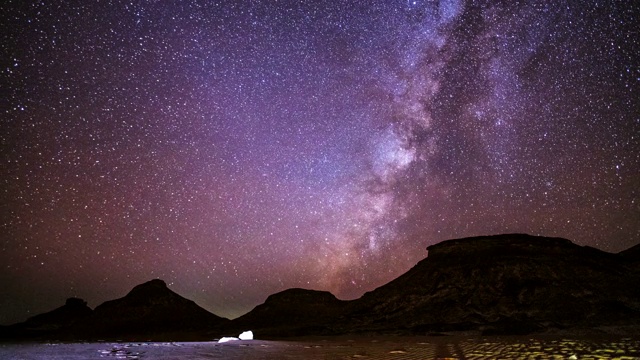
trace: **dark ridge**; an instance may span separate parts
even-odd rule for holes
[[[576,245],[569,240],[562,238],[542,237],[523,234],[504,234],[500,235],[483,236],[446,240],[428,247],[427,248],[430,259],[431,258],[449,255],[462,256],[469,255],[473,256],[478,255],[478,252],[486,252],[507,253],[511,255],[530,252],[534,247],[536,251],[551,252],[571,248]]]
[[[449,240],[428,247],[428,257],[400,277],[354,301],[341,301],[326,292],[298,289],[290,289],[268,297],[266,301],[247,314],[231,322],[233,330],[256,329],[257,336],[327,335],[356,333],[379,334],[428,334],[458,331],[471,331],[487,334],[523,334],[572,329],[590,329],[607,326],[640,328],[640,290],[636,285],[640,280],[635,264],[619,255],[607,253],[594,248],[577,245],[566,239],[535,236],[524,234],[505,234]]]
[[[628,249],[622,251],[618,253],[621,256],[625,258],[636,262],[640,261],[640,244],[638,244]]]
[[[169,289],[164,281],[156,279],[134,287],[124,298],[108,301],[96,307],[92,316],[76,326],[66,336],[70,338],[94,339],[161,340],[169,339],[176,340],[200,340],[218,336],[218,329],[229,320],[213,314],[200,307],[193,301],[186,299]]]
[[[343,331],[392,332],[419,334],[434,332],[463,330],[510,334],[548,331],[552,329],[583,328],[620,325],[640,325],[640,278],[632,263],[617,255],[604,252],[593,248],[578,246],[565,239],[540,237],[521,234],[507,234],[444,241],[429,247],[428,257],[400,277],[354,301],[348,315],[353,325],[344,324]]]
[[[237,332],[250,329],[262,336],[279,336],[328,335],[334,334],[329,325],[345,307],[348,302],[337,299],[331,292],[293,288],[269,296],[263,304],[257,306],[250,312],[231,322],[232,332]]]
[[[607,253],[594,248],[577,245],[566,239],[515,234],[448,240],[428,247],[428,257],[396,279],[352,301],[343,301],[326,291],[290,289],[272,295],[248,313],[232,321],[216,316],[170,290],[164,281],[157,279],[135,286],[125,297],[100,304],[93,312],[82,299],[70,298],[63,307],[35,316],[22,323],[0,328],[0,333],[4,339],[115,340],[210,340],[225,335],[236,335],[245,330],[252,330],[257,338],[316,335],[359,334],[440,334],[459,331],[470,331],[486,334],[521,334],[588,329],[621,329],[622,333],[633,334],[640,330],[640,270],[637,259],[640,246],[635,246],[618,254]]]
[[[68,329],[90,316],[93,311],[87,306],[87,302],[78,298],[68,298],[64,305],[49,312],[37,315],[30,318],[24,322],[4,327],[0,329],[0,337],[5,338],[14,338],[31,339],[46,338],[58,332],[63,331]]]

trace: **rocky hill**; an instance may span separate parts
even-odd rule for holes
[[[126,340],[210,340],[225,335],[234,335],[246,330],[253,330],[257,338],[291,336],[365,333],[372,334],[424,334],[455,331],[475,331],[487,334],[511,334],[538,333],[568,329],[622,329],[628,333],[640,330],[640,267],[637,246],[615,255],[592,248],[579,246],[566,239],[541,237],[519,234],[508,234],[449,240],[428,247],[428,256],[403,275],[354,301],[341,301],[329,292],[299,289],[290,289],[272,295],[248,313],[232,321],[217,316],[170,290],[162,280],[153,280],[137,286],[122,298],[105,302],[92,311],[83,300],[72,298],[62,307],[48,313],[33,317],[23,323],[0,328],[0,335],[5,339]]]
[[[69,298],[64,305],[49,312],[34,316],[22,323],[17,324],[0,328],[0,333],[3,338],[37,338],[45,336],[68,329],[90,316],[93,312],[87,305],[86,301],[76,298]]]
[[[50,312],[32,317],[23,323],[0,327],[0,338],[6,340],[67,340],[71,341],[88,340],[209,340],[220,336],[223,327],[229,323],[228,319],[217,316],[200,307],[196,303],[181,296],[170,290],[162,280],[156,279],[134,287],[124,298],[108,301],[91,310],[83,300],[74,298],[68,299],[65,305]]]
[[[619,255],[627,259],[628,260],[636,262],[640,262],[640,244],[639,244],[620,252]]]
[[[632,261],[626,257],[576,245],[565,239],[540,237],[518,234],[510,234],[444,241],[428,248],[428,257],[400,277],[354,301],[346,314],[342,316],[339,332],[364,332],[423,333],[457,330],[478,330],[488,333],[514,334],[546,331],[550,329],[587,328],[610,325],[640,325],[640,275]]]
[[[507,234],[445,241],[429,247],[427,257],[402,276],[354,301],[341,301],[326,292],[297,289],[287,290],[269,297],[266,302],[230,324],[234,330],[255,329],[256,334],[272,336],[345,334],[350,333],[422,334],[456,331],[477,331],[487,334],[520,334],[568,329],[589,329],[606,326],[629,326],[640,328],[640,277],[635,248],[618,254],[607,253],[593,248],[579,246],[566,239],[531,236],[522,234]]]
[[[232,321],[230,325],[232,333],[250,329],[262,336],[291,336],[314,335],[334,335],[331,325],[347,306],[348,302],[337,299],[334,295],[328,292],[302,289],[288,289],[268,297],[264,303],[256,307],[248,313]]]
[[[168,289],[164,281],[156,279],[134,287],[124,298],[108,301],[96,307],[92,315],[74,326],[65,336],[75,339],[85,339],[162,340],[166,339],[177,340],[186,340],[209,339],[213,336],[218,336],[216,331],[229,320],[217,316],[200,307],[194,302],[183,297]]]

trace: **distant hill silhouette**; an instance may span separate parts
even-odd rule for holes
[[[353,301],[341,301],[328,292],[302,289],[290,289],[269,296],[265,302],[239,318],[231,321],[213,314],[170,290],[162,280],[156,279],[134,287],[125,297],[105,302],[92,311],[83,300],[72,298],[61,308],[30,318],[26,322],[0,328],[3,339],[47,339],[80,340],[115,339],[126,340],[208,340],[225,335],[233,335],[245,330],[253,330],[256,337],[352,334],[424,334],[455,331],[477,331],[487,334],[519,334],[567,329],[619,329],[630,334],[640,330],[640,276],[639,245],[616,254],[576,245],[566,239],[542,237],[519,234],[507,234],[444,241],[428,247],[428,256],[403,275]]]
[[[67,335],[73,338],[106,339],[122,339],[133,340],[185,338],[192,339],[206,338],[210,332],[214,331],[227,322],[228,319],[217,316],[200,307],[194,302],[184,298],[169,289],[164,281],[156,279],[134,287],[124,298],[108,301],[96,307],[92,315],[76,325]]]
[[[328,292],[302,289],[295,288],[283,291],[269,296],[265,302],[246,314],[232,321],[230,325],[230,334],[248,329],[265,336],[296,336],[313,334],[314,335],[333,335],[333,330],[327,325],[335,321],[337,315],[341,313],[348,302],[337,299],[334,295]]]
[[[353,333],[423,334],[453,331],[477,331],[487,334],[521,334],[559,329],[580,329],[604,326],[640,326],[640,273],[631,250],[615,255],[589,247],[581,247],[566,239],[531,236],[523,234],[506,234],[444,241],[428,248],[428,257],[397,279],[353,301],[339,301],[325,292],[297,289],[288,290],[269,297],[266,302],[240,318],[230,322],[237,329],[247,327],[271,336],[344,334]]]
[[[640,244],[639,244],[618,253],[620,256],[624,257],[629,260],[637,262],[640,262]]]
[[[98,306],[92,311],[82,299],[69,298],[64,306],[50,312],[32,317],[25,322],[0,328],[0,337],[6,340],[23,339],[48,340],[206,340],[219,336],[222,326],[228,323],[228,319],[217,316],[200,307],[192,301],[184,298],[167,288],[165,281],[156,279],[134,287],[124,298],[108,301]]]
[[[76,298],[69,298],[64,305],[49,312],[34,316],[22,323],[3,327],[0,331],[1,337],[16,338],[35,338],[68,329],[74,325],[90,316],[93,312],[87,305],[86,301]]]

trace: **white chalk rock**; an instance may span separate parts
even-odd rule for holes
[[[231,341],[235,341],[239,340],[239,338],[231,337],[223,337],[217,341],[219,342],[217,343],[225,343]]]
[[[242,340],[253,340],[253,335],[252,331],[244,331],[239,335],[239,339]]]

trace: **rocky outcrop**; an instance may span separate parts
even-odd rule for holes
[[[4,338],[45,338],[59,332],[70,328],[88,317],[92,314],[92,310],[87,306],[87,302],[78,298],[69,298],[64,305],[49,312],[34,316],[22,323],[9,326],[3,327],[0,332]]]
[[[554,328],[592,327],[606,325],[640,325],[640,278],[630,262],[623,257],[587,247],[578,246],[565,239],[538,237],[519,234],[510,234],[444,241],[428,248],[428,257],[402,276],[354,301],[347,315],[343,317],[340,332],[376,332],[421,333],[458,330],[478,330],[488,333],[518,333],[541,332]]]
[[[618,254],[628,260],[636,262],[640,262],[640,244],[639,244],[620,252]]]
[[[80,299],[69,299],[62,308],[31,318],[23,323],[0,328],[3,338],[82,340],[112,339],[127,340],[208,340],[253,329],[257,338],[314,335],[330,335],[354,333],[423,334],[463,330],[479,331],[488,334],[519,334],[560,329],[596,329],[604,327],[624,328],[627,333],[640,330],[640,265],[637,246],[615,255],[592,248],[579,246],[565,239],[540,237],[520,234],[508,234],[445,241],[428,247],[428,256],[403,275],[354,301],[341,301],[328,292],[302,289],[291,289],[269,296],[265,302],[243,316],[232,321],[216,316],[170,290],[162,280],[153,280],[135,287],[125,297],[105,302],[93,311]]]
[[[213,336],[217,336],[216,331],[229,320],[217,316],[200,307],[194,302],[183,297],[168,289],[164,281],[156,279],[134,287],[124,298],[108,301],[96,307],[92,315],[73,328],[66,336],[76,339],[89,339],[162,340],[166,339],[177,340],[186,340],[209,339]]]
[[[337,299],[334,295],[328,292],[294,288],[286,290],[269,296],[263,304],[259,305],[243,316],[232,321],[230,325],[232,329],[231,333],[246,329],[251,329],[262,338],[272,336],[334,335],[331,324],[345,308],[348,302]]]
[[[522,234],[508,234],[445,241],[428,247],[428,257],[400,277],[354,301],[340,301],[328,292],[292,289],[270,296],[264,303],[242,317],[231,322],[233,331],[252,328],[260,335],[276,336],[321,335],[356,333],[421,334],[454,331],[478,331],[488,334],[520,334],[558,329],[575,329],[605,326],[640,326],[640,275],[631,252],[623,254],[611,254],[589,247],[579,246],[566,239],[531,236]]]

